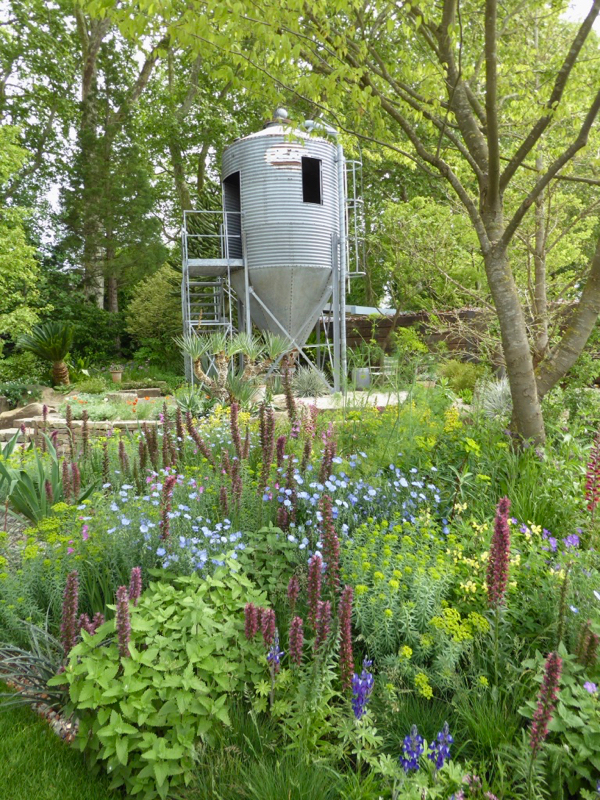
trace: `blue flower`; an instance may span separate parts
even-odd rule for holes
[[[166,555],[166,549],[162,547],[159,547],[156,552],[157,556],[161,557]]]
[[[418,732],[417,725],[412,725],[410,734],[405,737],[403,742],[402,749],[403,754],[400,758],[400,762],[406,774],[413,770],[419,771],[419,759],[423,752],[423,739]]]
[[[447,722],[445,722],[443,728],[437,735],[436,740],[432,743],[428,757],[434,764],[437,770],[442,768],[445,762],[450,756],[450,748],[454,740],[449,731],[449,727]]]
[[[355,673],[352,679],[352,707],[356,719],[359,720],[364,716],[374,685],[374,679],[372,674],[368,670],[372,665],[372,661],[364,658],[362,674],[359,675]]]

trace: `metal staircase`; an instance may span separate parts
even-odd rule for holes
[[[228,233],[227,218],[238,212],[208,211],[184,211],[182,234],[182,308],[184,333],[207,334],[221,332],[231,336],[235,331],[234,312],[237,300],[230,281],[231,273],[244,268],[244,259],[229,257],[229,250],[241,248],[241,236]],[[185,359],[186,376],[190,382],[193,378],[189,358]],[[239,229],[239,225],[231,227]]]

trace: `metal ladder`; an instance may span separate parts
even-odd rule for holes
[[[231,272],[244,267],[243,259],[228,257],[229,239],[236,238],[227,232],[227,217],[235,212],[211,211],[184,211],[182,231],[182,308],[184,333],[210,334],[220,332],[230,335],[235,333],[233,310],[237,302],[230,280]],[[193,375],[189,358],[185,358],[186,379],[193,381]]]

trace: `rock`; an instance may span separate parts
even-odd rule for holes
[[[138,398],[144,399],[145,398],[156,398],[162,396],[162,391],[160,388],[153,387],[149,388],[145,388],[136,390]]]
[[[15,427],[14,423],[19,420],[24,419],[31,419],[32,417],[41,416],[43,413],[43,405],[40,403],[32,403],[22,407],[14,409],[0,414],[0,429]]]
[[[2,413],[6,412],[10,410],[8,399],[6,396],[0,395],[0,413]]]
[[[136,390],[124,390],[116,392],[110,392],[106,394],[106,399],[112,402],[116,402],[131,401],[137,399],[138,395]]]

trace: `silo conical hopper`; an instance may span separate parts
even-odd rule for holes
[[[242,243],[249,283],[268,311],[254,297],[250,298],[251,319],[260,329],[282,334],[277,321],[300,347],[304,344],[330,297],[334,254],[340,234],[340,197],[338,153],[337,144],[325,138],[309,136],[306,132],[294,130],[280,120],[266,126],[263,130],[236,141],[224,151],[222,163],[224,206],[226,212],[241,212],[227,215],[230,257],[242,256]],[[238,297],[243,301],[245,296],[245,275],[242,270],[231,275],[231,281]]]

